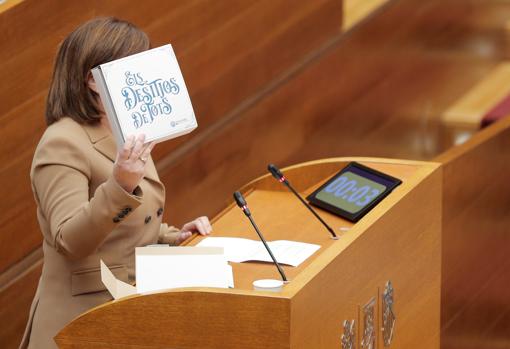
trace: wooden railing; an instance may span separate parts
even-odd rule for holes
[[[390,0],[343,0],[344,8],[344,17],[343,21],[342,26],[343,31],[347,31],[359,24],[363,21],[368,19],[369,17],[382,8],[382,7],[390,2]]]
[[[451,144],[460,144],[465,141],[474,134],[481,128],[484,117],[496,106],[510,94],[510,61],[503,61],[490,70],[485,77],[469,89],[442,114],[441,119],[444,129],[447,138]]]
[[[0,0],[0,13],[6,11],[11,8],[15,6],[24,0]]]

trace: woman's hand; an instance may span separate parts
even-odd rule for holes
[[[115,163],[113,169],[113,177],[121,187],[129,193],[132,193],[137,186],[144,175],[146,162],[155,144],[154,142],[144,145],[145,135],[141,134],[136,139],[132,135],[127,138],[123,148],[118,151]]]
[[[183,226],[179,235],[177,238],[176,243],[178,245],[191,236],[194,232],[198,232],[202,235],[209,235],[212,231],[212,227],[207,216],[202,216],[192,221],[187,223]]]

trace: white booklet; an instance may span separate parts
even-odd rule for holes
[[[129,135],[146,134],[146,142],[153,141],[159,142],[186,134],[192,131],[198,126],[189,95],[172,46],[169,44],[103,64],[91,70],[118,146],[122,146]]]
[[[228,261],[237,263],[249,261],[256,261],[273,262],[269,254],[261,241],[257,241],[249,239],[225,237],[207,237],[198,243],[197,246],[204,247],[224,247],[225,255]],[[278,240],[267,243],[279,264],[285,264],[297,267],[319,249],[320,245],[284,240]]]

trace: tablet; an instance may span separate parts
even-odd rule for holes
[[[355,223],[371,210],[395,188],[403,182],[398,179],[355,162],[351,162],[344,168],[306,198],[310,203]]]

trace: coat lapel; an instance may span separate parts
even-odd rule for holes
[[[89,137],[90,141],[95,149],[113,162],[115,161],[116,155],[116,145],[113,137],[107,129],[99,125],[84,125],[83,128],[87,133]]]
[[[105,156],[113,162],[115,161],[117,153],[117,146],[115,141],[110,131],[103,127],[99,125],[84,125],[83,127],[87,133],[91,142],[93,146],[97,151]],[[153,181],[160,182],[155,166],[153,162],[152,157],[149,157],[145,168],[145,172],[144,177]]]

